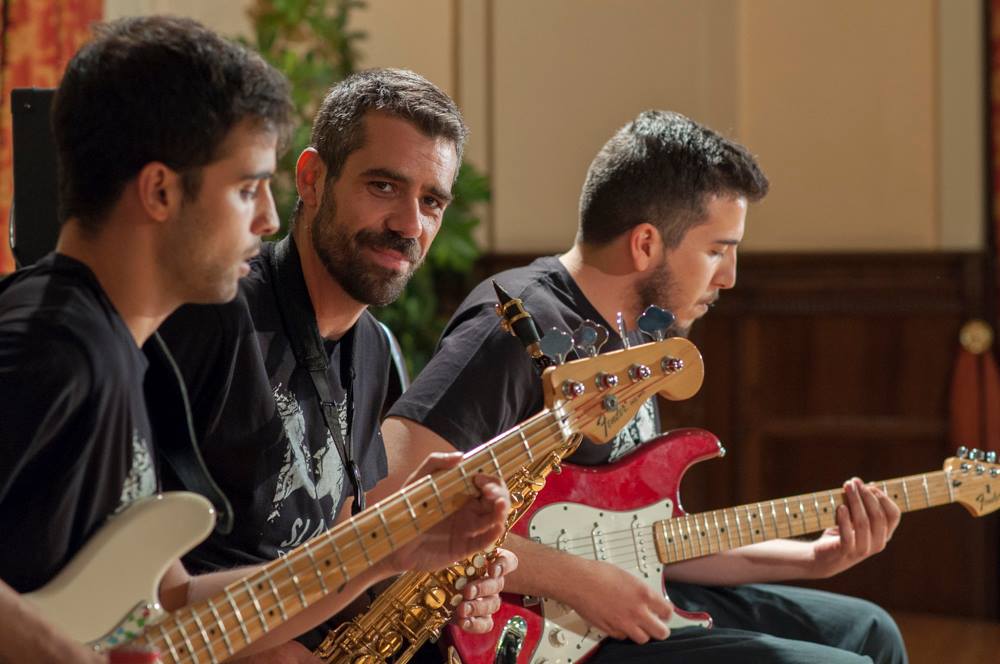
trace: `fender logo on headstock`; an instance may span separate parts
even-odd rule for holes
[[[602,413],[597,419],[597,425],[602,428],[603,434],[606,437],[617,432],[619,428],[618,423],[624,418],[629,416],[631,407],[635,402],[643,399],[643,395],[637,395],[625,400],[618,400],[616,408],[612,411]]]
[[[988,506],[990,506],[1000,501],[1000,493],[992,492],[990,484],[986,484],[984,488],[984,493],[977,495],[975,499],[980,509],[984,509]]]

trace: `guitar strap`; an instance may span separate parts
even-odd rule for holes
[[[267,265],[270,271],[270,279],[285,332],[298,365],[308,372],[318,399],[323,420],[334,442],[354,490],[352,514],[358,514],[366,505],[360,470],[352,455],[351,445],[354,409],[353,397],[354,385],[353,353],[354,327],[341,338],[341,376],[350,375],[350,381],[346,396],[347,441],[342,431],[328,376],[328,357],[318,330],[315,313],[306,286],[297,249],[290,235],[274,245],[268,256]]]
[[[217,513],[215,531],[227,536],[233,529],[233,510],[227,497],[211,476],[200,452],[192,423],[193,419],[182,375],[166,344],[158,333],[154,333],[142,348],[150,363],[143,383],[150,423],[155,433],[155,448],[158,455],[171,469],[184,487],[209,499]],[[176,386],[172,391],[168,386]]]

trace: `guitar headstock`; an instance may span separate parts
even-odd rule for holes
[[[691,397],[700,389],[704,375],[703,359],[696,346],[684,338],[669,338],[574,361],[546,369],[542,376],[546,405],[554,409],[561,409],[574,419],[574,429],[597,443],[607,442],[636,414],[644,402],[657,393],[670,400],[683,400]]]
[[[982,516],[1000,508],[1000,467],[997,463],[997,452],[987,452],[975,449],[969,450],[961,446],[958,451],[959,456],[947,458],[943,468],[949,475],[950,489],[954,496],[955,501],[960,503],[974,516]]]

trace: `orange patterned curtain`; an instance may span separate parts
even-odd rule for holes
[[[10,107],[11,89],[19,87],[56,87],[67,61],[88,37],[90,24],[100,19],[103,12],[103,0],[2,0],[2,14],[0,18],[3,39],[0,54],[0,74],[2,98],[0,105],[0,275],[12,271],[14,266],[8,240],[8,219],[12,196],[11,112]]]
[[[999,321],[972,320],[963,326],[960,336],[960,347],[953,380],[951,402],[951,438],[953,443],[981,449],[1000,450],[1000,374],[994,354],[996,331]],[[1000,0],[991,0],[988,6],[989,26],[989,64],[991,184],[992,204],[987,250],[994,266],[1000,264]],[[995,304],[994,311],[1000,313],[1000,280],[992,284]],[[993,276],[997,277],[1000,271],[994,270]]]

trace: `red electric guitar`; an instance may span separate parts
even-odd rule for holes
[[[815,533],[835,525],[836,507],[844,501],[841,488],[689,515],[680,507],[679,486],[682,476],[692,464],[726,453],[715,435],[695,428],[673,431],[649,443],[623,461],[598,468],[564,464],[562,474],[551,474],[529,511],[511,529],[515,533],[572,554],[613,563],[630,572],[660,591],[664,590],[663,565],[725,551],[756,542]],[[569,607],[548,598],[528,603],[523,596],[505,594],[490,634],[472,635],[449,625],[448,634],[463,664],[571,664],[586,659],[605,637]],[[905,512],[958,502],[977,517],[1000,508],[1000,466],[995,465],[996,455],[973,451],[964,458],[947,458],[943,470],[876,483]],[[669,623],[671,629],[694,624],[711,627],[711,616],[677,611]]]

